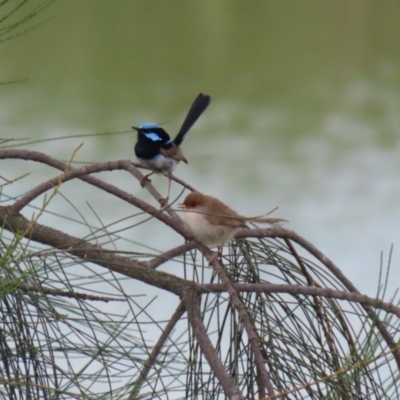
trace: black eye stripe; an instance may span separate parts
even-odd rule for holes
[[[152,127],[150,128],[142,128],[140,131],[142,135],[153,142],[158,143],[156,142],[167,144],[173,143],[170,137],[166,131],[162,128]]]

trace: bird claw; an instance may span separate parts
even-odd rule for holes
[[[207,262],[208,260],[209,264],[211,264],[218,258],[219,252],[214,252],[212,256],[211,257],[207,257]]]
[[[144,176],[140,182],[141,187],[144,188],[145,184],[147,183],[151,183],[151,179],[148,178],[148,176]]]
[[[168,205],[169,197],[165,198],[161,198],[159,201],[159,202],[161,206],[161,208],[165,208]]]

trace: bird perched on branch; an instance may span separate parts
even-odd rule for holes
[[[180,146],[188,132],[200,116],[206,109],[211,101],[211,96],[201,93],[196,98],[188,112],[176,137],[172,140],[167,132],[156,123],[148,122],[144,123],[138,127],[131,127],[138,132],[137,137],[137,142],[134,148],[135,154],[142,165],[153,171],[145,176],[141,182],[142,187],[152,174],[156,173],[165,175],[169,178],[167,198],[163,200],[164,205],[168,202],[171,185],[172,172],[180,161],[188,163],[182,152]]]
[[[237,231],[242,228],[248,228],[246,222],[277,224],[288,221],[278,218],[250,217],[245,217],[240,215],[217,198],[194,191],[187,195],[183,203],[179,204],[178,207],[184,210],[184,224],[186,229],[190,235],[203,244],[210,247],[218,246],[218,250],[209,260],[210,263],[215,260],[222,251],[224,244],[228,241],[232,239]]]

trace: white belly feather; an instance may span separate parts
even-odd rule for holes
[[[179,162],[179,161],[172,158],[166,157],[164,155],[160,154],[150,160],[142,159],[143,158],[138,158],[139,162],[144,166],[147,167],[157,173],[163,173],[161,174],[171,173],[175,168]]]
[[[218,246],[223,244],[228,240],[232,239],[238,228],[235,228],[227,226],[218,225],[214,225],[210,223],[200,214],[195,212],[185,211],[184,214],[184,220],[185,226],[190,235],[192,236],[200,242],[207,246]]]

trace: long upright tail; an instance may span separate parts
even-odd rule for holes
[[[193,103],[187,114],[185,119],[180,129],[173,142],[178,146],[183,142],[185,136],[197,120],[206,109],[211,101],[211,96],[201,93],[196,97]]]

